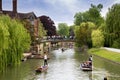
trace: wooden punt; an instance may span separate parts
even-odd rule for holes
[[[46,66],[41,66],[39,67],[34,71],[39,72],[43,72],[47,70],[48,68],[47,64]]]
[[[92,66],[87,67],[85,66],[84,66],[83,62],[80,66],[80,69],[84,71],[92,71]]]

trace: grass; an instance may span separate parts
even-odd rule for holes
[[[103,49],[97,48],[99,49],[95,48],[91,48],[93,49],[89,49],[88,52],[95,55],[102,57],[115,62],[119,62],[120,64],[120,53],[115,52],[111,51],[110,51]]]

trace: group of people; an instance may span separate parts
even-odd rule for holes
[[[92,56],[90,56],[88,61],[84,62],[82,65],[83,67],[90,68],[92,67]]]

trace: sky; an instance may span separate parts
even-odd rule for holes
[[[54,22],[57,28],[59,22],[60,23],[67,23],[69,26],[74,24],[74,15],[78,12],[84,12],[89,9],[91,4],[97,5],[99,4],[103,4],[103,8],[101,12],[101,15],[105,17],[106,13],[108,12],[108,8],[110,8],[113,4],[118,3],[120,3],[120,0],[17,0],[17,11],[22,13],[33,12],[35,13],[37,17],[44,15],[49,16]],[[12,10],[12,0],[2,0],[2,4],[3,10]]]

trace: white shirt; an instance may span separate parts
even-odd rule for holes
[[[47,59],[47,55],[44,55],[44,59]]]

